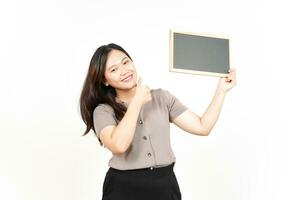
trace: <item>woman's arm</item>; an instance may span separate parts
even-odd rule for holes
[[[127,150],[131,143],[136,129],[136,124],[139,114],[140,110],[142,106],[138,101],[132,100],[132,102],[130,103],[124,116],[117,126],[114,126],[110,125],[104,128],[103,129],[99,135],[100,138],[106,148],[107,148],[112,152],[116,154],[121,154],[125,152]]]
[[[110,150],[115,153],[124,153],[130,146],[132,142],[135,132],[136,128],[136,124],[141,108],[146,102],[151,101],[152,98],[149,87],[146,85],[142,85],[142,80],[140,77],[137,83],[135,94],[128,106],[127,110],[125,114],[117,126],[108,126],[104,128],[101,132],[99,137],[105,146]]]
[[[233,87],[236,85],[236,69],[230,69],[228,77],[220,78],[218,85],[213,98],[211,102],[201,118],[190,110],[185,111],[173,120],[174,124],[180,128],[188,132],[193,134],[205,136],[209,135],[215,124],[220,114],[226,93]]]

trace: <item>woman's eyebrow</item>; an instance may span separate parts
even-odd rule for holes
[[[111,65],[108,69],[112,68],[114,66],[118,64],[113,64],[115,65]],[[128,57],[124,57],[121,61],[121,62],[125,59]]]

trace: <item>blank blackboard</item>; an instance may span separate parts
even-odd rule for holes
[[[179,31],[175,31],[171,29],[170,32],[170,66],[169,70],[172,72],[188,73],[195,74],[200,74],[214,76],[224,77],[228,75],[230,66],[229,37],[220,37],[220,36],[197,33],[185,32]]]

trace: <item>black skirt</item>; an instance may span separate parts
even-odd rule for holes
[[[104,181],[103,185],[103,189],[102,200],[181,200],[181,194],[179,186],[173,169],[175,162],[169,165],[164,167],[154,168],[147,168],[131,170],[118,170],[110,167],[107,172]]]

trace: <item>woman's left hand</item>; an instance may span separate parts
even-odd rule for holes
[[[218,90],[219,90],[226,93],[227,92],[236,85],[236,69],[232,68],[230,68],[229,71],[229,75],[226,77],[222,77],[219,79],[218,86]]]

